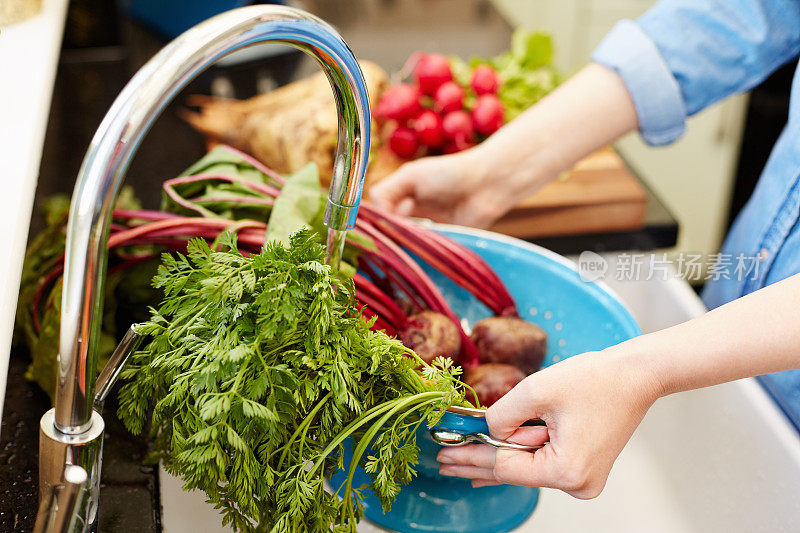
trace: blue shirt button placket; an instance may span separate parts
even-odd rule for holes
[[[765,286],[768,275],[781,247],[792,230],[798,222],[800,215],[800,175],[796,175],[788,193],[785,197],[773,221],[761,242],[759,257],[759,275],[754,279],[748,278],[742,285],[741,296],[746,295]]]

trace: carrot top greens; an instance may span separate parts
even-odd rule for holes
[[[362,511],[358,496],[366,487],[351,486],[355,465],[361,464],[371,476],[370,488],[388,508],[402,485],[414,477],[417,460],[416,431],[422,424],[434,425],[448,407],[465,402],[457,377],[461,370],[442,358],[429,366],[396,340],[371,329],[356,307],[353,284],[324,264],[324,250],[307,230],[292,234],[288,247],[272,241],[258,254],[247,257],[238,252],[235,237],[225,233],[219,241],[227,250],[215,252],[202,238],[191,241],[186,254],[165,254],[153,284],[164,291],[164,299],[138,331],[151,337],[148,345],[133,355],[122,376],[127,382],[120,391],[119,416],[135,434],[149,427],[156,454],[168,471],[183,478],[186,489],[201,489],[223,514],[223,522],[243,531],[353,531]],[[323,478],[344,467],[349,474],[337,496],[325,491]],[[343,441],[353,438],[354,457],[350,465],[342,465]]]

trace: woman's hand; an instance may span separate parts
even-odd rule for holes
[[[519,199],[513,197],[513,191],[486,171],[486,159],[482,158],[480,149],[474,148],[457,154],[428,157],[406,163],[391,175],[377,183],[370,190],[370,199],[381,208],[405,216],[415,216],[444,222],[484,228],[489,226],[514,206]]]
[[[441,449],[439,456],[441,474],[473,479],[473,486],[504,484],[546,487],[560,489],[575,497],[585,499],[596,497],[602,491],[615,460],[662,389],[658,380],[638,356],[613,348],[605,351],[578,355],[544,369],[528,377],[487,410],[486,417],[492,437],[529,445],[538,445],[550,440],[543,447],[534,453],[507,449],[499,449],[483,444]],[[520,427],[524,421],[541,418],[548,427]]]

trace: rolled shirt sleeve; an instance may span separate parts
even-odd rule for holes
[[[597,47],[592,55],[592,60],[615,70],[623,80],[633,100],[637,113],[641,135],[646,142],[653,145],[661,145],[670,143],[680,137],[685,129],[686,112],[680,88],[673,74],[649,36],[634,21],[624,20],[619,22]]]
[[[686,117],[731,94],[751,89],[778,67],[800,53],[800,0],[662,0],[635,22],[627,20],[618,23],[594,51],[592,60],[616,70],[628,88],[637,110],[641,134],[646,142],[656,145],[672,142],[684,132]]]

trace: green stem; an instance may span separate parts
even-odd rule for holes
[[[402,422],[406,417],[417,410],[421,409],[430,404],[438,402],[440,400],[437,398],[435,399],[427,400],[417,405],[416,408],[417,409],[409,410],[399,416],[395,421],[393,428],[397,427],[398,423]],[[345,479],[337,489],[334,493],[339,493],[345,486],[349,478],[345,478]],[[415,426],[413,432],[415,433],[420,424],[425,420],[421,417],[419,421],[411,424],[411,425]]]
[[[327,456],[356,430],[380,414],[390,409],[395,405],[402,402],[407,401],[410,397],[403,397],[380,404],[374,407],[349,424],[323,451],[307,473],[313,477]],[[411,397],[419,400],[433,398],[439,398],[443,396],[443,392],[428,392],[418,394]]]
[[[294,442],[301,433],[305,433],[307,427],[311,425],[315,416],[331,396],[331,392],[329,392],[321,398],[317,404],[308,414],[305,419],[296,429],[285,446],[282,453],[276,469],[280,470],[288,452]]]
[[[350,498],[352,486],[352,480],[355,473],[355,469],[369,444],[380,429],[385,425],[387,421],[399,411],[415,404],[425,404],[419,397],[424,395],[414,395],[401,401],[389,409],[383,417],[371,426],[360,440],[352,455],[348,472],[344,495],[343,496],[345,505],[352,518],[352,507],[350,504]]]

